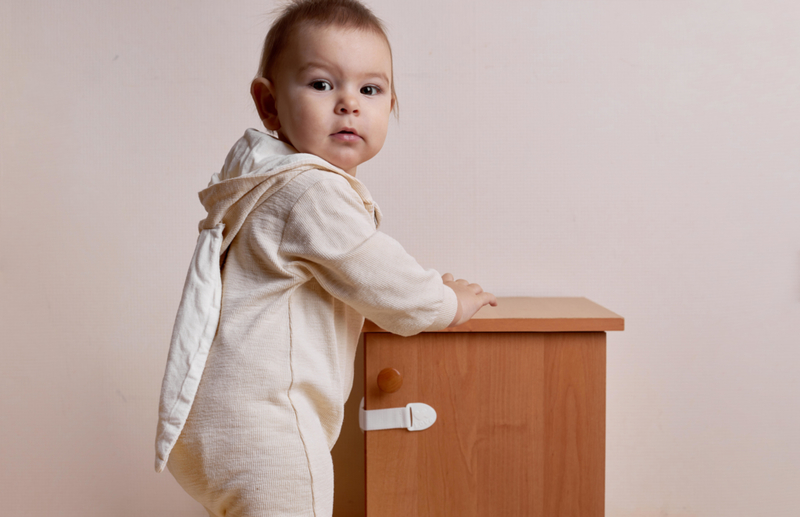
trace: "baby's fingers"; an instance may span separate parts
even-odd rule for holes
[[[442,281],[445,282],[453,282],[454,280],[454,276],[450,273],[444,273],[446,274],[442,275]]]
[[[496,297],[493,294],[484,292],[482,294],[481,292],[482,302],[482,306],[488,304],[494,307],[496,307],[498,304]]]
[[[471,283],[473,284],[469,284],[469,286],[473,291],[476,295],[483,293],[483,289],[480,285],[476,283]]]

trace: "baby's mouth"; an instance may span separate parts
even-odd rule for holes
[[[358,134],[356,130],[351,128],[345,128],[331,135],[338,139],[346,141],[353,141],[357,140],[361,138]]]

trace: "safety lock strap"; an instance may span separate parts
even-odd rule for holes
[[[437,417],[436,411],[429,405],[422,403],[409,403],[406,407],[372,410],[364,410],[364,400],[363,397],[360,404],[359,419],[359,424],[362,431],[367,431],[404,428],[414,432],[426,429],[433,425]]]

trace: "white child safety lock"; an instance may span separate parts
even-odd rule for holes
[[[359,414],[359,424],[362,431],[368,431],[404,428],[410,431],[419,431],[431,427],[436,420],[437,416],[436,411],[429,405],[422,403],[410,403],[405,407],[385,409],[369,410],[364,410],[364,398],[361,399]]]

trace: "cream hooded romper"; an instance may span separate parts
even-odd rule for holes
[[[156,448],[156,471],[161,472],[166,464],[181,486],[213,516],[259,517],[272,516],[330,517],[333,505],[333,473],[330,451],[340,432],[344,405],[352,386],[355,349],[365,315],[387,330],[403,335],[445,328],[455,316],[457,299],[435,270],[424,270],[396,241],[377,230],[381,214],[361,182],[316,156],[298,153],[291,147],[252,128],[233,147],[222,170],[199,195],[207,213],[188,275],[174,330],[162,390]]]

